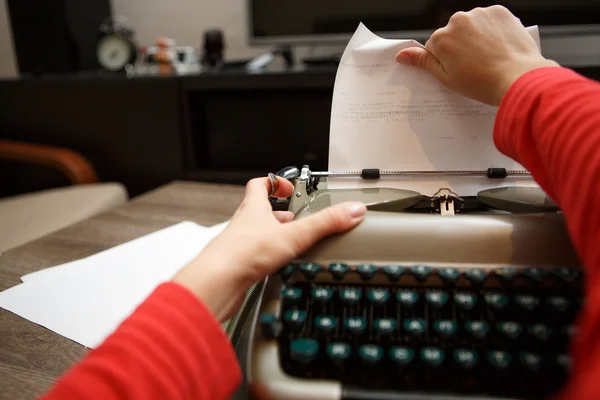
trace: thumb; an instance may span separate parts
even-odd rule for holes
[[[332,234],[346,231],[358,225],[363,219],[367,208],[364,204],[355,202],[348,202],[328,207],[310,216],[296,220],[283,226],[285,230],[284,234],[292,239],[295,254],[299,254],[306,251],[320,240]]]
[[[445,71],[438,59],[428,50],[426,48],[416,47],[411,47],[400,51],[396,56],[396,62],[401,64],[413,66],[427,71],[431,73],[439,79]]]

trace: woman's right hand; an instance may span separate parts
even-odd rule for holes
[[[430,72],[447,87],[465,96],[490,105],[499,105],[502,98],[512,83],[525,73],[531,70],[547,66],[559,66],[556,62],[543,58],[535,41],[519,20],[505,8],[501,6],[492,6],[487,8],[477,8],[467,12],[458,12],[453,15],[446,26],[434,32],[426,44],[425,49],[416,47],[404,49],[395,57],[397,62],[421,68]]]

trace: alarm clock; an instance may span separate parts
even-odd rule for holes
[[[114,72],[123,72],[127,70],[127,66],[133,65],[137,61],[138,52],[136,44],[134,40],[134,31],[125,25],[124,18],[110,17],[100,25],[96,52],[98,63],[104,70]]]

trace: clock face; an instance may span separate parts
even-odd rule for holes
[[[97,56],[101,66],[107,70],[116,71],[120,70],[126,66],[130,61],[133,55],[132,53],[133,49],[129,42],[124,38],[112,35],[103,38],[99,43],[97,50]]]

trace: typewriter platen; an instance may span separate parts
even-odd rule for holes
[[[319,190],[318,175],[306,168],[282,170],[281,175],[291,180],[297,189],[291,198],[274,206],[291,210],[299,219],[340,201],[361,199],[369,208],[364,222],[349,232],[327,238],[264,282],[251,326],[246,376],[252,399],[332,400],[347,399],[542,399],[558,390],[568,376],[570,363],[568,345],[575,332],[574,322],[582,300],[582,272],[566,231],[561,211],[536,189],[507,188],[485,191],[466,199],[446,189],[429,198],[416,192],[391,189]]]

